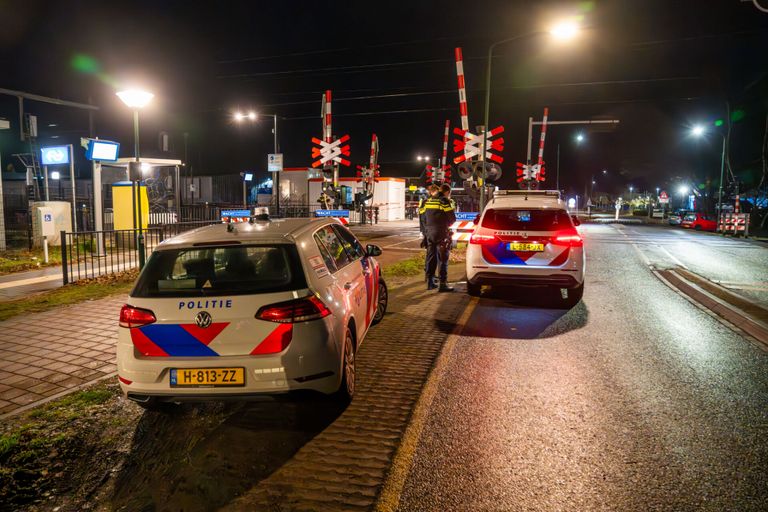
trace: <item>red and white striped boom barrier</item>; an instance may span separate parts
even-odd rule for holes
[[[372,136],[369,164],[366,168],[366,166],[357,165],[356,168],[358,169],[357,173],[358,181],[363,181],[366,187],[366,191],[369,193],[373,193],[373,185],[380,174],[378,162],[379,142],[375,132]]]
[[[486,138],[488,146],[483,149],[483,134],[475,135],[469,131],[469,127],[466,86],[463,64],[462,48],[456,47],[455,52],[459,99],[459,107],[461,119],[461,128],[454,128],[454,133],[461,138],[454,141],[454,151],[461,154],[454,158],[454,163],[458,164],[467,160],[482,156],[484,161],[489,160],[498,163],[503,163],[503,157],[496,155],[491,151],[503,151],[505,141],[501,138],[491,142],[491,138],[503,132],[503,126],[499,126],[489,131]],[[488,126],[483,128],[487,130]],[[484,150],[485,154],[481,155]]]
[[[544,163],[543,158],[543,153],[545,141],[547,125],[548,115],[549,111],[548,107],[545,107],[543,116],[539,147],[538,158],[538,165],[542,165]]]
[[[465,131],[469,129],[468,113],[465,78],[464,74],[463,63],[462,49],[458,46],[455,50],[456,66],[458,84],[458,88],[461,123],[461,128]]]
[[[546,135],[549,109],[545,106],[543,115],[541,132],[539,146],[537,163],[529,168],[530,179],[538,181],[545,181],[545,171],[543,155]]]
[[[320,147],[312,148],[312,158],[318,159],[311,164],[313,168],[321,166],[328,171],[335,162],[349,167],[352,163],[347,159],[342,157],[350,155],[350,148],[349,144],[344,144],[350,139],[349,135],[345,135],[335,141],[333,139],[332,129],[331,90],[327,90],[323,95],[322,102],[323,140],[315,137],[311,139],[313,143]]]
[[[448,118],[445,122],[444,136],[443,141],[442,154],[441,163],[441,167],[445,168],[447,164],[447,152],[449,136],[450,126],[450,121]]]
[[[441,159],[439,164],[436,168],[429,164],[426,165],[426,174],[428,183],[433,183],[440,184],[450,179],[451,173],[450,171],[451,167],[447,162],[447,150],[450,133],[450,120],[446,120],[445,125]]]

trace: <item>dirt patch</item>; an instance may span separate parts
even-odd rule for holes
[[[92,509],[94,496],[111,477],[116,469],[116,462],[122,459],[130,443],[136,420],[141,414],[140,409],[122,398],[117,384],[104,382],[34,409],[5,421],[0,427],[0,510],[51,510],[58,506],[61,512]]]

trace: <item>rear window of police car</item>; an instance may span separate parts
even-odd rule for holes
[[[482,220],[482,227],[491,229],[508,230],[547,231],[568,228],[573,226],[572,222],[568,214],[565,210],[550,209],[508,209],[491,209],[486,212]]]
[[[170,297],[249,294],[296,290],[307,287],[296,247],[290,244],[277,245],[200,247],[155,251],[149,259],[132,293],[132,297]]]

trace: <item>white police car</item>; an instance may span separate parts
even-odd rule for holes
[[[334,219],[278,219],[203,227],[163,242],[154,250],[121,311],[117,356],[119,383],[128,398],[148,408],[162,408],[165,404],[188,400],[204,400],[311,389],[349,399],[355,392],[355,355],[371,325],[381,320],[387,308],[387,289],[375,257],[382,251],[373,244],[364,249],[354,235]]]
[[[482,285],[502,285],[547,286],[559,289],[564,303],[572,307],[582,298],[584,286],[585,256],[582,237],[575,228],[580,224],[575,216],[569,215],[557,191],[521,191],[505,191],[490,201],[482,213],[468,244],[466,263],[468,293],[479,296]]]

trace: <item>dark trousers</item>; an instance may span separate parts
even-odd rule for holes
[[[434,240],[428,237],[427,242],[427,250],[425,270],[427,278],[434,277],[439,265],[439,277],[440,281],[447,281],[447,269],[451,242],[450,238],[445,238],[438,240]]]

